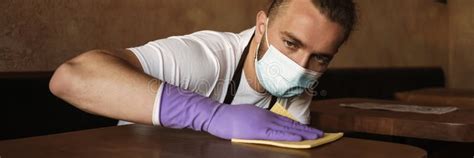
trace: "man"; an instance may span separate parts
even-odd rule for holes
[[[294,141],[319,138],[323,135],[322,131],[306,126],[309,122],[309,105],[311,101],[311,94],[304,91],[310,88],[327,68],[328,64],[349,35],[355,20],[354,3],[350,0],[274,0],[268,12],[261,11],[257,14],[255,27],[237,34],[208,31],[197,32],[189,35],[172,37],[151,42],[143,46],[124,50],[94,50],[84,53],[61,65],[56,71],[51,80],[50,89],[57,96],[85,111],[104,116],[137,123],[159,125],[171,128],[189,128],[199,131],[205,131],[224,139],[237,138]],[[271,107],[276,102],[282,104],[299,122],[293,121],[265,110]]]

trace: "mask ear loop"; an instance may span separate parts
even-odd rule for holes
[[[265,38],[267,45],[268,48],[270,48],[270,45],[268,39],[268,30],[269,18],[267,18],[265,24],[265,30],[264,35],[265,33]],[[257,45],[255,59],[255,61],[258,61],[258,55],[261,43],[260,41]]]
[[[268,38],[268,32],[269,18],[266,19],[265,28],[265,38],[267,45],[268,48],[270,48],[270,46]]]

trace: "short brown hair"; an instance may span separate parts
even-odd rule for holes
[[[343,42],[347,40],[350,35],[357,20],[357,15],[355,7],[355,3],[351,0],[312,0],[312,2],[316,8],[328,18],[332,21],[337,23],[343,27],[344,31],[344,37]],[[268,16],[272,19],[278,15],[279,11],[286,6],[285,4],[291,0],[273,0],[267,12]]]

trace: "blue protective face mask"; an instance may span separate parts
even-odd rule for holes
[[[317,80],[322,74],[322,73],[317,72],[306,69],[302,67],[290,59],[269,43],[268,38],[268,20],[267,18],[265,33],[265,38],[268,48],[266,52],[263,57],[259,60],[257,60],[260,43],[258,45],[256,51],[255,64],[257,77],[261,85],[270,93],[274,96],[279,97],[291,97],[299,95],[303,93],[306,88],[310,88]]]

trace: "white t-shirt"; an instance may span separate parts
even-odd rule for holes
[[[150,42],[142,46],[133,48],[129,48],[138,58],[145,73],[150,75],[160,80],[187,90],[191,91],[218,101],[222,103],[226,96],[229,83],[232,79],[242,54],[245,48],[249,43],[251,38],[255,31],[254,27],[238,34],[226,32],[206,31],[201,31],[182,36],[175,36]],[[267,93],[260,93],[251,88],[245,76],[245,72],[242,72],[241,80],[232,104],[252,104],[262,108],[268,108],[271,99],[271,95]],[[304,93],[300,96],[289,98],[279,98],[277,101],[281,103],[299,122],[306,124],[310,123],[310,111],[309,106],[312,98],[308,93]],[[153,118],[159,118],[159,100],[162,94],[158,92],[153,113]],[[155,125],[159,125],[159,120],[152,120]],[[122,122],[118,124],[123,124],[126,122]]]

